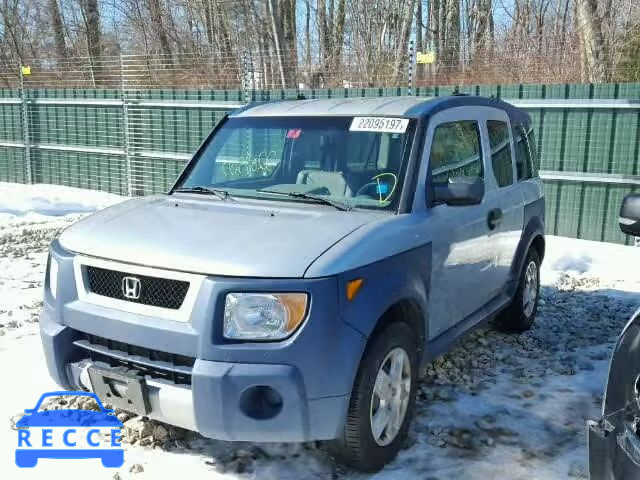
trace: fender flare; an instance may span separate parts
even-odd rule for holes
[[[410,306],[418,315],[413,316],[411,322],[407,322],[422,339],[422,348],[426,348],[426,340],[428,336],[428,307],[431,273],[431,243],[416,248],[338,275],[338,290],[340,294],[340,311],[344,321],[363,335],[367,342],[383,324],[385,314],[398,305]],[[363,283],[360,291],[350,302],[344,294],[348,282],[357,278],[363,278]]]

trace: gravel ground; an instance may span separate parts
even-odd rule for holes
[[[425,368],[419,387],[417,407],[408,445],[393,463],[374,478],[473,479],[588,478],[586,464],[585,419],[598,416],[609,357],[618,334],[638,304],[638,294],[619,291],[620,277],[614,281],[577,273],[546,274],[553,282],[546,283],[543,270],[542,298],[535,327],[524,335],[516,336],[499,333],[488,327],[478,329],[448,353]],[[255,444],[222,442],[205,439],[192,432],[118,411],[118,416],[124,423],[125,465],[116,472],[99,469],[100,478],[141,478],[145,476],[165,476],[170,471],[189,473],[190,478],[367,478],[333,463],[319,443],[295,444]],[[48,242],[75,218],[64,217],[50,221],[0,224],[0,354],[37,345],[37,315],[41,306],[41,290]],[[8,411],[0,402],[0,410],[9,421],[9,428],[22,416],[19,410]],[[30,407],[36,398],[28,397],[23,408]],[[68,398],[49,405],[59,409]],[[8,386],[19,390],[20,384]]]
[[[37,322],[37,317],[42,304],[41,300],[48,245],[63,229],[74,221],[75,217],[45,222],[0,223],[0,337],[9,329],[16,328],[26,324]]]

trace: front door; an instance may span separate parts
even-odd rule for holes
[[[485,198],[480,204],[466,206],[434,205],[425,211],[432,244],[432,264],[429,303],[429,338],[433,339],[474,313],[496,296],[498,288],[496,284],[496,250],[493,244],[492,232],[495,228],[490,219],[496,204]],[[484,124],[483,109],[458,107],[444,111],[432,117],[427,132],[427,139],[422,166],[427,162],[425,182],[442,182],[454,176],[479,177],[486,180],[488,150],[483,132]]]

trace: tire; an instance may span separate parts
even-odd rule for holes
[[[328,452],[339,462],[364,472],[374,472],[379,470],[396,456],[406,439],[415,404],[416,392],[416,382],[419,365],[419,348],[417,336],[409,326],[401,322],[396,322],[386,327],[370,340],[358,369],[342,434],[339,438],[328,443]],[[401,422],[390,422],[376,439],[372,430],[372,416],[382,420],[386,418],[402,418]],[[380,374],[380,388],[376,392],[384,391],[391,400],[384,402],[377,392],[374,399],[374,387]],[[399,376],[397,368],[391,371],[391,365],[398,365],[402,357],[402,370]],[[379,430],[384,421],[379,421],[377,425]],[[393,382],[394,378],[400,378],[399,382]],[[407,380],[411,381],[407,387]],[[379,373],[382,369],[384,375]]]
[[[522,333],[530,329],[534,322],[538,307],[540,292],[540,259],[538,253],[534,248],[530,248],[525,259],[518,283],[517,289],[511,302],[507,308],[497,317],[495,324],[497,329],[506,333]],[[534,295],[533,299],[530,295]],[[531,276],[535,277],[533,280]],[[529,287],[533,283],[533,286]]]

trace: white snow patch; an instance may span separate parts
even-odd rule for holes
[[[124,197],[104,192],[54,185],[41,184],[27,185],[0,182],[0,220],[15,220],[17,216],[21,221],[28,221],[42,220],[46,217],[58,217],[73,214],[87,214],[122,201]]]
[[[640,272],[640,247],[627,246],[602,242],[579,240],[564,237],[546,236],[546,253],[542,268],[541,279],[543,284],[554,284],[563,274],[571,274],[577,278],[597,277],[601,289],[605,285],[611,289],[611,294],[615,294],[617,290],[622,293],[640,293],[640,276],[632,272]]]

